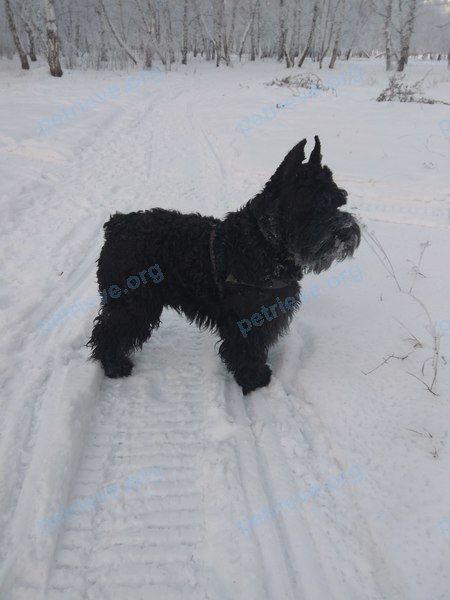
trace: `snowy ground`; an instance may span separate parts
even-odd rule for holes
[[[286,73],[274,62],[218,70],[202,63],[168,74],[66,72],[61,80],[48,77],[44,65],[22,75],[14,63],[0,62],[0,170],[2,285],[0,290],[2,390],[0,440],[0,597],[4,600],[236,600],[448,600],[450,596],[450,402],[449,147],[448,106],[381,104],[373,101],[387,81],[382,62],[340,64],[332,85],[337,89],[300,102],[287,90],[262,84]],[[97,365],[87,362],[86,342],[97,307],[94,264],[102,243],[102,224],[111,213],[160,206],[220,215],[241,205],[258,190],[294,143],[317,133],[322,137],[324,160],[335,171],[335,179],[349,191],[350,202],[388,253],[404,291],[410,288],[422,243],[429,241],[413,291],[423,304],[402,293],[365,240],[353,261],[341,264],[324,274],[305,278],[305,304],[296,316],[289,334],[270,353],[274,376],[271,386],[244,398],[215,355],[215,337],[198,331],[170,311],[163,314],[163,325],[137,357],[133,378],[107,381]],[[417,80],[431,67],[426,95],[450,101],[450,76],[443,63],[410,65],[410,77]],[[432,380],[433,341],[424,306],[442,334],[436,397],[424,385]]]

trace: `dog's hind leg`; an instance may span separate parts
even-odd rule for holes
[[[92,358],[101,362],[106,375],[112,378],[125,377],[131,375],[133,364],[128,356],[132,350],[141,348],[143,344],[150,336],[153,330],[159,326],[163,305],[147,297],[146,301],[121,301],[113,300],[102,308],[101,312],[95,320],[93,331],[88,346],[92,347]]]
[[[271,369],[266,363],[268,353],[269,341],[268,337],[264,332],[252,329],[246,338],[241,334],[234,320],[230,320],[225,324],[219,324],[219,331],[222,341],[219,350],[220,356],[227,368],[234,376],[237,383],[241,386],[244,395],[258,388],[266,386],[270,383],[271,375]]]

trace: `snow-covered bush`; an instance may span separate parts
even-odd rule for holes
[[[437,104],[435,103],[449,104],[439,100],[428,98],[422,95],[422,84],[426,76],[420,80],[413,84],[408,84],[404,82],[404,75],[401,76],[395,75],[390,78],[388,87],[383,90],[377,98],[377,102],[384,102],[397,101],[405,103],[409,102],[429,104]]]
[[[324,84],[320,77],[312,73],[306,73],[302,74],[288,76],[281,79],[275,79],[265,85],[272,86],[276,85],[280,87],[313,89],[324,91],[330,90]]]

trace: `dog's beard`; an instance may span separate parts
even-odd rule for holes
[[[333,262],[341,262],[347,258],[352,257],[360,242],[361,234],[359,226],[355,219],[352,217],[336,228],[333,227],[320,237],[317,243],[305,251],[299,253],[295,252],[295,261],[297,265],[317,274],[329,269]]]

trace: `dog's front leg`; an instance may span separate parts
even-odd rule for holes
[[[271,369],[266,363],[269,343],[264,331],[252,329],[245,338],[237,327],[235,319],[230,321],[218,327],[222,341],[219,349],[219,353],[228,370],[233,374],[237,382],[241,386],[244,396],[258,388],[266,386],[270,383],[271,375]]]

